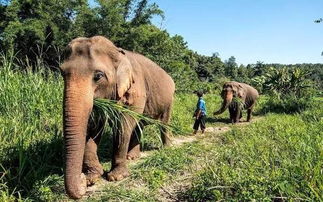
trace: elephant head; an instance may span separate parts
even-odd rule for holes
[[[228,108],[232,101],[234,97],[244,98],[245,95],[243,87],[237,82],[226,82],[223,86],[223,88],[221,94],[222,99],[223,97],[223,102],[221,107],[218,111],[214,112],[214,115],[217,115],[222,113]]]
[[[68,195],[73,198],[79,198],[86,192],[86,182],[84,174],[82,172],[82,166],[86,137],[88,120],[93,107],[93,98],[121,99],[131,86],[133,75],[132,66],[126,56],[126,52],[116,47],[112,42],[105,38],[100,36],[96,36],[91,38],[78,38],[71,41],[66,49],[66,56],[64,62],[61,66],[61,71],[64,78],[63,124],[64,128],[65,154],[65,188]]]

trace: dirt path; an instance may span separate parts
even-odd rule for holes
[[[202,168],[206,165],[201,163],[203,162],[194,162],[195,165],[191,165],[190,168],[189,172],[185,172],[183,173],[177,178],[171,182],[166,184],[159,189],[159,196],[160,201],[181,201],[179,197],[181,193],[182,193],[190,187],[192,182],[192,178],[195,176],[192,174],[199,170],[204,169]],[[200,139],[205,138],[211,135],[214,136],[230,131],[233,128],[232,125],[228,125],[230,126],[216,127],[207,127],[205,131],[207,131],[205,135],[200,136],[198,135],[190,138],[196,140]],[[256,117],[251,121],[253,122],[241,122],[235,125],[236,126],[240,128],[263,119],[265,117]],[[180,141],[181,145],[182,144],[186,141],[187,142],[192,142],[190,139],[186,140],[185,139]],[[206,141],[205,144],[209,144]]]
[[[199,133],[195,135],[179,136],[171,138],[173,147],[180,147],[186,143],[190,143],[192,142],[201,140],[206,137],[210,135],[215,136],[232,130],[232,124],[227,124],[229,125],[218,127],[220,126],[213,126],[205,128],[205,134]],[[174,196],[176,196],[178,192],[190,186],[192,176],[189,172],[185,175],[181,176],[173,182],[167,185],[162,187],[159,191],[160,196],[162,201],[175,201]],[[106,185],[116,185],[124,181],[116,182],[110,182],[102,178],[102,179],[98,181],[95,185],[88,187],[85,195],[82,200],[88,199],[91,195],[96,194],[100,194]],[[129,161],[129,167],[136,165],[141,162],[145,160],[149,156],[153,155],[154,151],[143,151],[139,160]],[[241,127],[250,124],[249,122],[242,122],[234,126]],[[264,117],[255,117],[252,122],[258,121]],[[200,167],[194,169],[202,169]]]

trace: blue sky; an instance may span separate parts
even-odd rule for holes
[[[282,63],[286,64],[303,63],[323,63],[323,56],[320,55],[323,50],[323,23],[319,24],[312,22],[316,19],[323,17],[323,0],[151,0],[151,2],[156,2],[165,13],[165,20],[163,21],[159,18],[154,18],[154,24],[168,31],[172,35],[178,34],[183,36],[188,43],[189,48],[196,51],[201,54],[210,55],[214,52],[218,52],[223,61],[231,56],[235,56],[238,63],[246,64],[261,61],[268,63]]]

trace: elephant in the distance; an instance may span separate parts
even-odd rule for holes
[[[91,38],[86,38],[82,37],[72,40],[67,47],[64,62],[61,66],[61,71],[64,78],[64,90],[63,113],[65,152],[65,186],[67,194],[74,199],[80,198],[85,194],[87,185],[92,184],[104,174],[103,169],[98,159],[97,152],[97,148],[101,137],[93,133],[90,124],[88,124],[90,114],[93,108],[94,98],[103,98],[117,101],[130,106],[137,112],[159,120],[166,124],[169,122],[170,118],[175,86],[171,77],[161,68],[149,59],[139,54],[124,50],[115,46],[111,41],[101,36],[96,36]],[[126,117],[127,121],[124,121],[121,132],[114,135],[113,142],[113,148],[112,167],[107,176],[108,181],[118,181],[128,176],[129,174],[126,163],[126,159],[134,159],[139,157],[140,153],[140,143],[136,133],[141,129],[131,117]],[[161,138],[164,145],[169,145],[170,141],[168,131],[161,129]]]
[[[242,109],[247,109],[247,119],[248,123],[251,119],[251,116],[253,108],[259,96],[258,91],[250,85],[233,81],[229,81],[231,82],[226,82],[223,86],[222,93],[221,91],[221,96],[223,99],[222,107],[217,111],[213,113],[216,115],[223,113],[227,108],[229,108],[230,120],[232,123],[238,123],[242,117]]]

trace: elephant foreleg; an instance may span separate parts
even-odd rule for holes
[[[128,151],[130,139],[132,133],[136,125],[136,121],[131,118],[127,116],[125,116],[126,121],[123,122],[122,127],[122,132],[116,132],[116,134],[114,134],[113,143],[113,150],[112,167],[110,171],[107,176],[108,181],[117,181],[121,180],[126,177],[129,176],[129,172],[126,163],[126,158]]]
[[[100,134],[95,137],[88,137],[87,140],[86,144],[85,149],[83,164],[83,171],[86,175],[87,183],[87,185],[93,185],[103,174],[104,173],[103,168],[100,163],[97,154],[97,148],[101,138],[101,134]]]
[[[239,123],[241,116],[242,118],[241,109],[237,108],[236,111],[234,118],[234,123]]]
[[[136,126],[136,127],[131,136],[128,152],[127,157],[128,160],[132,160],[136,159],[140,157],[140,143],[141,133],[144,127],[144,124],[140,123],[140,126]]]
[[[233,125],[234,122],[234,119],[236,112],[234,108],[230,106],[229,109],[230,121]]]

